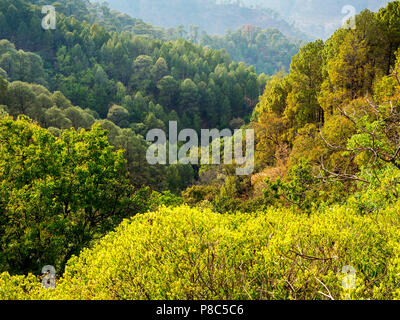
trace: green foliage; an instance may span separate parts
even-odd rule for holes
[[[197,205],[202,201],[211,201],[215,196],[216,191],[217,193],[217,188],[212,186],[204,186],[196,185],[186,189],[186,190],[182,192],[182,197],[185,203],[191,206],[193,206]]]
[[[288,80],[291,85],[291,90],[287,98],[287,106],[284,112],[285,116],[293,127],[302,127],[308,123],[319,123],[323,122],[323,111],[318,102],[318,95],[320,91],[322,80],[322,68],[323,64],[322,53],[324,46],[322,40],[310,43],[303,47],[297,55],[292,59],[289,78]]]
[[[256,166],[257,174],[268,178],[265,195],[266,203],[277,205],[292,205],[308,210],[312,207],[333,202],[343,203],[351,192],[365,188],[356,182],[369,184],[371,179],[361,178],[364,167],[374,174],[386,167],[392,165],[399,168],[398,137],[398,113],[400,80],[398,63],[395,59],[399,44],[396,23],[399,16],[399,2],[394,0],[376,14],[366,9],[356,16],[356,26],[355,30],[340,28],[326,42],[318,41],[307,44],[292,59],[290,72],[287,76],[281,72],[272,77],[267,83],[265,91],[253,113],[252,125],[256,130],[257,162]],[[290,176],[301,163],[301,159],[306,159],[312,167],[311,175],[319,181],[311,186],[307,197],[305,191],[293,186],[288,186],[289,181],[297,181]],[[299,179],[299,186],[305,181]]]
[[[14,45],[8,41],[3,39],[4,40],[0,40],[0,66],[6,74],[8,79],[12,81],[19,80],[26,82],[47,85],[47,79],[48,77],[44,68],[43,62],[40,56],[29,52],[25,52],[22,50],[17,51]]]
[[[73,129],[63,132],[60,138],[55,137],[26,118],[21,116],[16,122],[7,117],[0,119],[0,193],[1,197],[0,208],[0,233],[1,237],[0,270],[18,273],[30,271],[39,272],[41,267],[47,264],[53,264],[60,270],[71,255],[76,254],[84,247],[88,245],[93,238],[104,234],[120,223],[122,219],[135,213],[135,203],[131,200],[132,189],[129,185],[122,151],[113,151],[107,140],[106,133],[96,126],[89,131],[78,132]]]
[[[150,104],[150,109],[143,126],[140,130],[135,129],[140,125],[128,129],[130,117],[129,111],[122,106],[114,105],[109,109],[108,120],[99,120],[98,114],[94,110],[77,108],[59,91],[52,93],[44,87],[40,85],[16,81],[10,83],[0,77],[0,102],[2,113],[16,117],[21,114],[27,115],[36,121],[44,128],[48,128],[51,133],[60,136],[63,130],[67,130],[73,127],[77,130],[83,129],[87,130],[91,128],[93,124],[98,123],[108,131],[108,139],[111,145],[125,150],[124,154],[129,172],[131,184],[138,188],[146,185],[161,191],[169,189],[175,192],[183,189],[190,184],[193,178],[193,174],[188,165],[178,169],[164,168],[160,166],[150,166],[145,158],[148,145],[144,138],[148,130],[158,127],[164,128],[164,123],[156,118],[152,110],[159,116],[164,118],[164,112],[161,106]],[[135,97],[138,109],[142,108],[141,101],[140,91]],[[129,104],[130,95],[128,99],[122,100]]]
[[[11,39],[14,44],[3,41],[0,45],[0,66],[8,75],[11,81],[15,80],[45,84],[45,80],[50,84],[49,89],[62,92],[75,105],[96,111],[102,119],[107,118],[111,106],[119,105],[129,112],[128,116],[123,115],[123,124],[119,123],[121,112],[115,117],[110,115],[121,127],[132,127],[144,123],[153,103],[163,111],[155,115],[157,120],[167,125],[168,118],[164,115],[176,110],[184,127],[192,127],[199,130],[200,126],[217,127],[225,127],[234,118],[245,118],[254,106],[262,88],[263,76],[259,79],[254,69],[232,61],[225,51],[205,48],[182,39],[172,42],[166,42],[149,38],[130,32],[117,32],[109,30],[108,23],[97,22],[95,11],[100,10],[112,16],[105,6],[100,8],[79,1],[76,5],[64,0],[57,4],[62,14],[57,17],[57,30],[44,32],[40,26],[42,15],[38,6],[28,6],[26,0],[18,0],[13,4],[20,8],[20,14],[4,29],[0,29],[0,38]],[[29,32],[22,32],[20,28],[10,28],[13,24],[25,25]],[[0,0],[0,8],[8,8],[11,0]],[[30,52],[16,51],[13,44],[19,49],[40,53],[40,57]],[[143,97],[142,101],[135,99],[139,91]],[[7,11],[2,9],[6,18],[12,20]],[[228,112],[218,112],[222,104]],[[43,4],[42,0],[34,3]]]
[[[160,207],[164,206],[171,207],[175,207],[179,206],[183,204],[183,202],[182,198],[174,194],[169,191],[165,191],[160,193],[154,191],[151,196],[151,206],[152,210],[156,210]]]
[[[199,47],[199,27],[191,26],[190,40],[160,41],[166,37],[184,36],[184,27],[169,31],[158,29],[110,11],[106,5],[60,0],[58,26],[54,32],[43,31],[38,25],[40,0],[28,7],[26,0],[0,0],[0,37],[14,41],[0,40],[0,273],[0,299],[346,299],[399,299],[400,202],[399,59],[399,2],[395,1],[376,14],[366,10],[356,16],[356,30],[339,29],[327,42],[316,41],[304,46],[292,59],[289,75],[280,70],[275,76],[257,75],[254,68],[232,61],[226,51]],[[150,128],[166,129],[169,120],[178,120],[179,128],[190,127],[199,130],[204,127],[254,128],[257,135],[256,172],[253,176],[239,177],[234,175],[235,165],[203,166],[180,165],[150,166],[144,157],[149,144],[143,139]],[[243,30],[229,33],[226,37],[204,37],[211,46],[225,46],[242,59],[253,59],[257,67],[277,72],[278,59],[267,65],[256,59],[254,50],[262,49],[261,58],[272,57],[275,47],[286,62],[293,48],[279,32],[246,26]],[[56,266],[58,277],[57,290],[43,290],[36,274],[47,264]],[[356,268],[356,290],[344,290],[342,267],[348,265]],[[252,120],[248,125],[249,111],[254,109]]]
[[[120,127],[127,127],[129,124],[128,120],[129,118],[129,113],[126,109],[122,107],[117,105],[113,105],[109,110],[107,117],[107,119],[111,121]]]
[[[312,167],[309,162],[303,159],[300,159],[297,165],[293,166],[288,173],[285,181],[282,181],[279,177],[276,182],[266,181],[267,185],[266,189],[264,191],[264,196],[267,203],[274,204],[282,197],[285,203],[290,206],[294,206],[296,209],[305,210],[309,212],[312,207],[318,205],[318,183],[312,173]]]
[[[0,300],[29,300],[34,299],[33,296],[37,296],[42,289],[42,285],[34,275],[30,274],[27,276],[12,276],[8,273],[2,273],[0,276]]]
[[[283,68],[289,70],[290,61],[293,55],[297,53],[299,49],[299,44],[291,41],[286,37],[277,29],[267,29],[263,30],[259,28],[248,25],[233,32],[229,32],[223,36],[212,36],[204,35],[201,40],[201,45],[207,45],[216,49],[225,49],[234,61],[239,61],[244,62],[249,65],[253,65],[260,74],[262,72],[270,75],[274,74]]]
[[[59,280],[55,290],[36,290],[33,281],[16,279],[3,274],[0,279],[7,284],[0,287],[1,298],[49,299],[162,299],[269,299],[292,299],[305,300],[346,299],[347,294],[351,299],[394,299],[399,297],[397,282],[400,265],[399,256],[399,235],[398,203],[393,207],[378,210],[379,214],[357,215],[351,206],[335,207],[323,212],[315,212],[311,216],[294,214],[287,210],[269,210],[263,213],[251,214],[218,215],[208,210],[191,209],[187,207],[165,208],[123,222],[116,230],[105,237],[92,249],[87,249],[78,257],[74,257],[69,261],[64,274]],[[356,271],[356,290],[346,290],[341,286],[344,275],[341,268],[346,265],[352,265]],[[27,284],[33,288],[22,293]]]

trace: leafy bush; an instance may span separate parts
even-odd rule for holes
[[[392,207],[379,211],[378,215],[357,215],[352,207],[336,207],[324,212],[316,212],[311,215],[295,214],[287,210],[269,210],[265,213],[221,215],[207,210],[192,209],[186,206],[171,208],[162,207],[159,211],[137,216],[123,222],[116,230],[105,237],[92,249],[85,249],[79,257],[74,257],[68,262],[65,273],[59,281],[55,290],[36,290],[32,284],[27,298],[54,299],[341,299],[348,297],[355,299],[387,299],[400,298],[400,291],[397,284],[400,271],[399,249],[400,231],[399,202]],[[21,290],[29,281],[29,277],[20,282],[3,275],[1,279],[0,296],[4,299],[15,298],[17,292],[24,297]],[[345,276],[341,270],[346,264],[356,269],[356,290],[344,289],[341,284]]]
[[[116,151],[109,145],[105,131],[96,125],[89,131],[78,132],[73,129],[63,132],[60,138],[56,138],[45,129],[41,128],[25,116],[21,116],[15,122],[11,117],[0,118],[0,272],[7,271],[14,273],[39,273],[43,265],[52,264],[60,269],[72,254],[78,254],[82,248],[88,246],[93,238],[100,237],[115,227],[125,218],[137,213],[136,201],[132,198],[133,188],[129,185],[122,151]]]
[[[31,274],[27,276],[12,276],[8,273],[2,273],[0,276],[0,300],[26,300],[33,299],[40,294],[42,289],[41,284],[35,276]]]

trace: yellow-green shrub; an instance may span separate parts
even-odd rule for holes
[[[44,292],[38,279],[38,278],[31,274],[27,276],[12,276],[7,273],[2,273],[0,276],[0,300],[27,300],[34,299],[40,296],[40,292]]]
[[[193,209],[185,206],[174,208],[162,208],[158,211],[135,217],[122,223],[116,231],[106,236],[92,249],[85,249],[80,256],[71,259],[55,290],[31,291],[30,298],[45,299],[326,299],[330,296],[335,299],[344,299],[348,293],[352,299],[387,299],[400,298],[398,284],[400,269],[400,215],[400,204],[370,215],[357,215],[352,208],[336,207],[320,213],[314,213],[309,216],[296,214],[284,209],[249,215],[245,214],[219,215],[207,210]],[[345,291],[341,284],[343,279],[342,268],[345,264],[356,268],[357,289]],[[23,293],[16,295],[0,287],[0,294],[3,299],[24,297]]]

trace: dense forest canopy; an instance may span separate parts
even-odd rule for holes
[[[34,0],[33,3],[40,5],[53,4],[58,12],[69,16],[73,16],[81,21],[86,21],[91,24],[95,23],[101,25],[109,31],[125,31],[132,34],[149,38],[167,41],[175,41],[180,38],[185,39],[193,43],[198,44],[220,50],[226,50],[234,62],[241,62],[255,66],[258,73],[265,73],[271,76],[282,68],[288,71],[291,58],[306,41],[297,38],[285,36],[282,32],[277,29],[264,29],[256,27],[251,24],[245,25],[241,25],[236,29],[219,36],[208,33],[200,29],[200,26],[194,25],[185,26],[181,24],[175,28],[171,27],[166,28],[156,27],[145,22],[109,8],[107,3],[93,2],[78,0],[74,1],[66,0],[51,0],[47,1],[43,0]],[[135,12],[133,16],[137,16]]]
[[[202,39],[164,38],[169,31],[111,11],[107,7],[82,1],[59,1],[56,30],[42,30],[40,1],[0,0],[0,273],[0,299],[388,299],[399,299],[400,186],[400,1],[391,2],[376,12],[365,9],[356,16],[356,29],[340,28],[326,41],[316,40],[290,52],[276,51],[284,60],[274,60],[270,50],[287,46],[281,32],[248,26],[222,36],[209,36]],[[145,156],[150,143],[144,138],[149,130],[157,128],[166,131],[170,121],[177,121],[179,129],[225,128],[255,130],[255,171],[247,176],[235,175],[236,164],[191,164],[150,165]],[[53,265],[57,273],[57,289],[48,291],[39,282],[42,266]],[[232,60],[228,51],[242,59],[252,57],[257,68],[266,68],[273,76],[257,73],[256,67]],[[346,277],[342,267],[351,267],[358,276],[351,287],[342,284]],[[221,142],[220,155],[224,158],[232,145],[218,136],[213,142]],[[279,69],[292,54],[289,71]],[[208,146],[202,145],[196,152],[207,152]]]
[[[149,185],[158,190],[168,189],[177,191],[191,183],[195,173],[191,167],[157,168],[148,166],[145,157],[146,142],[144,138],[149,129],[157,128],[166,129],[169,121],[177,119],[180,128],[231,127],[248,120],[267,79],[265,75],[257,75],[254,68],[232,61],[225,51],[217,51],[180,39],[173,42],[167,42],[135,34],[131,31],[122,32],[108,31],[107,26],[85,22],[93,15],[88,7],[78,6],[72,8],[73,16],[58,15],[57,29],[44,31],[40,26],[42,15],[39,7],[28,5],[26,1],[0,1],[1,37],[0,64],[5,84],[1,104],[6,105],[10,115],[26,114],[40,124],[56,133],[71,127],[88,129],[94,122],[99,122],[110,131],[109,141],[117,147],[123,146],[130,170],[132,182],[135,186]],[[59,3],[57,8],[66,13],[69,3]],[[108,25],[113,18],[109,20],[102,19],[102,23]],[[19,94],[19,98],[15,98],[15,92]]]
[[[41,54],[44,66],[50,79],[49,86],[50,91],[59,90],[76,105],[89,108],[97,112],[100,117],[106,118],[111,103],[121,104],[127,110],[131,109],[131,120],[139,124],[142,116],[128,100],[128,95],[141,94],[147,106],[153,104],[160,114],[156,114],[157,120],[170,116],[173,111],[178,112],[184,127],[200,128],[201,126],[224,127],[234,118],[244,118],[249,115],[265,83],[265,77],[256,75],[253,67],[248,67],[243,64],[233,62],[225,52],[206,49],[181,39],[174,42],[166,42],[140,37],[128,32],[117,33],[110,31],[96,24],[91,25],[74,17],[59,16],[58,28],[52,32],[37,28],[41,15],[38,8],[23,6],[24,1],[11,2],[2,1],[2,18],[7,26],[1,29],[1,38],[11,39],[16,48]],[[216,110],[219,105],[224,105],[223,110]],[[13,9],[20,5],[21,10]],[[119,90],[117,97],[113,93]]]
[[[225,49],[234,61],[242,61],[249,65],[253,65],[260,74],[262,72],[268,75],[272,75],[283,69],[288,71],[291,59],[299,50],[303,42],[299,41],[291,41],[286,37],[277,29],[263,29],[255,27],[251,25],[246,25],[239,29],[228,33],[223,36],[209,36],[207,33],[202,35],[200,42],[203,45],[209,46],[215,49]]]

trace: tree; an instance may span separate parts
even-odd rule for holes
[[[283,70],[272,77],[271,80],[267,82],[264,93],[260,98],[260,100],[256,108],[253,113],[253,118],[255,119],[265,112],[273,112],[279,116],[283,115],[286,108],[286,101],[288,94],[289,90],[289,86],[287,78]]]
[[[386,57],[387,65],[386,74],[390,74],[390,68],[393,64],[395,60],[394,55],[395,51],[399,48],[400,44],[400,4],[398,1],[394,1],[387,4],[385,8],[380,9],[377,15],[384,29],[387,46],[386,53]]]
[[[286,204],[300,210],[304,210],[309,211],[316,202],[315,200],[318,199],[318,186],[317,188],[318,181],[312,173],[312,167],[309,162],[303,159],[300,159],[299,163],[295,166],[291,168],[285,181],[278,178],[276,182],[267,181],[267,187],[264,191],[264,196],[267,202],[274,204],[274,199],[282,198]]]
[[[158,82],[157,87],[159,90],[159,100],[161,104],[162,105],[168,108],[172,108],[176,102],[177,98],[177,94],[179,93],[179,83],[171,76],[165,76]]]
[[[200,26],[189,25],[191,26],[189,26],[190,28],[190,40],[195,43],[198,43],[199,37],[199,32]]]
[[[97,126],[93,127],[91,131],[76,131],[72,129],[63,132],[60,138],[56,138],[46,130],[41,128],[26,117],[21,116],[15,121],[8,117],[0,119],[0,140],[2,144],[0,151],[0,192],[1,196],[0,209],[0,270],[16,273],[34,272],[39,273],[44,265],[51,264],[61,271],[66,260],[89,244],[95,236],[103,234],[119,223],[125,217],[134,214],[130,196],[132,190],[128,183],[122,151],[113,151],[107,140],[106,133]]]
[[[8,83],[6,79],[4,79],[0,74],[0,104],[5,104],[6,102],[7,93],[8,87]]]
[[[374,69],[368,55],[369,49],[365,40],[358,37],[355,33],[347,32],[342,42],[339,46],[337,55],[327,61],[327,77],[324,81],[319,99],[321,106],[324,110],[326,116],[332,115],[335,112],[337,112],[337,107],[347,103],[356,98],[364,96],[371,93],[374,76]]]
[[[220,117],[221,127],[226,128],[227,128],[229,124],[229,120],[232,119],[231,111],[231,107],[229,101],[229,100],[226,96],[220,108]]]
[[[318,102],[318,97],[323,79],[322,76],[322,67],[323,63],[322,56],[322,51],[324,47],[324,43],[320,40],[310,43],[303,47],[297,55],[293,57],[291,65],[290,74],[288,78],[291,88],[287,98],[287,107],[285,110],[285,116],[293,126],[301,127],[308,123],[323,123],[323,111]]]
[[[152,81],[152,80],[148,78],[151,73],[151,69],[153,65],[153,61],[151,57],[146,55],[139,55],[135,60],[133,64],[133,75],[132,75],[130,83],[132,87],[138,89],[136,90],[141,90],[145,91],[149,88]]]
[[[183,112],[188,110],[192,110],[197,107],[198,99],[199,98],[198,94],[198,90],[196,84],[190,79],[186,79],[181,83],[180,92],[180,99],[179,103],[180,109],[179,109],[183,114]]]
[[[9,106],[9,110],[11,115],[16,116],[20,114],[28,114],[29,109],[34,108],[36,103],[36,98],[34,94],[30,88],[28,84],[18,81],[9,84],[8,89],[8,95],[7,93],[8,98],[7,105]]]
[[[72,105],[71,103],[60,91],[56,91],[51,95],[52,100],[57,107],[61,109],[66,109],[73,106]]]
[[[126,109],[122,107],[117,105],[113,105],[109,110],[107,117],[107,119],[113,122],[120,127],[127,127],[129,124],[128,120],[129,118],[129,113]]]
[[[66,115],[62,110],[54,106],[54,107],[51,108],[45,111],[44,115],[44,119],[43,123],[44,123],[46,127],[53,127],[61,129],[68,129],[74,126],[72,122]]]
[[[79,129],[90,129],[91,126],[95,123],[95,119],[92,114],[88,113],[90,112],[85,111],[78,107],[68,107],[64,112],[65,116],[71,121],[73,127],[78,130]]]
[[[259,115],[258,119],[253,124],[256,134],[257,141],[256,146],[256,162],[257,166],[262,167],[277,165],[277,151],[282,147],[288,144],[284,135],[288,132],[288,127],[283,118],[276,115],[274,112],[266,111]]]
[[[160,57],[151,69],[151,74],[155,83],[156,83],[161,79],[168,74],[169,70],[168,71],[168,66],[164,58]]]

